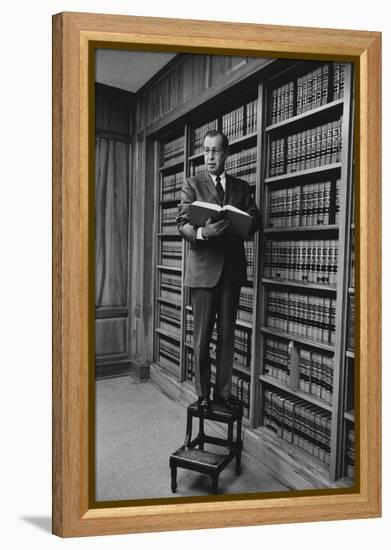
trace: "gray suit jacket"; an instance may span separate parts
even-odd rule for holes
[[[182,237],[190,243],[186,266],[184,285],[191,287],[212,287],[216,285],[221,275],[224,265],[234,284],[243,284],[247,278],[246,271],[246,262],[242,237],[226,232],[223,236],[202,240],[196,239],[197,228],[189,223],[189,205],[196,200],[213,203],[221,204],[216,188],[208,172],[204,172],[185,181],[182,188],[181,199],[177,221],[178,229]],[[260,214],[247,182],[226,174],[226,188],[224,204],[230,204],[248,213],[253,219],[249,236],[253,235],[260,225]]]

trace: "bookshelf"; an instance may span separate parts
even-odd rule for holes
[[[181,380],[182,347],[181,343],[183,318],[182,311],[182,292],[183,285],[182,274],[183,252],[183,243],[176,229],[176,217],[185,168],[185,137],[183,132],[179,132],[159,144],[157,161],[158,169],[156,196],[157,212],[156,210],[157,230],[156,285],[155,322],[155,342],[154,351],[155,361],[160,365],[177,380]]]
[[[346,303],[354,303],[352,294],[348,300],[345,259],[350,237],[350,219],[349,208],[352,185],[349,167],[351,160],[351,66],[337,63],[304,63],[271,78],[264,83],[264,141],[263,156],[266,160],[261,178],[262,197],[265,205],[264,219],[262,275],[258,283],[260,300],[258,344],[259,354],[258,421],[261,427],[302,450],[325,469],[333,480],[347,475],[354,439],[351,434],[352,406],[347,397],[352,391],[352,381],[343,336],[346,332]]]
[[[154,136],[156,147],[156,215],[157,219],[154,318],[154,364],[181,386],[193,382],[193,321],[188,291],[182,287],[187,248],[176,230],[175,220],[183,178],[195,175],[204,170],[202,148],[204,134],[212,128],[226,133],[230,142],[230,154],[226,164],[226,171],[249,182],[262,211],[263,225],[253,240],[246,241],[247,280],[241,292],[236,326],[232,394],[243,402],[246,429],[258,440],[261,450],[263,438],[271,445],[290,447],[333,481],[354,476],[354,345],[352,341],[354,321],[354,235],[351,161],[352,157],[352,77],[350,64],[276,61],[268,64],[219,94],[217,99],[210,94],[205,102],[181,115],[176,123],[161,126]],[[215,377],[216,335],[214,331],[211,344],[212,385]]]

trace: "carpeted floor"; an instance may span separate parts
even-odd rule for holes
[[[178,468],[178,489],[175,495],[171,494],[169,459],[170,454],[183,444],[185,434],[186,410],[183,405],[172,400],[150,382],[139,383],[129,376],[98,380],[96,384],[96,501],[108,501],[210,495],[211,482],[210,477]],[[219,476],[219,494],[285,491],[290,489],[275,478],[271,471],[244,450],[242,456],[242,474],[236,477],[233,460]]]

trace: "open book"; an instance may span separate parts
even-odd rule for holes
[[[189,222],[196,227],[203,227],[207,219],[212,217],[213,221],[224,218],[231,222],[227,231],[240,235],[243,238],[247,238],[252,221],[251,215],[231,205],[225,205],[222,207],[216,204],[200,201],[196,201],[191,203],[189,209]]]

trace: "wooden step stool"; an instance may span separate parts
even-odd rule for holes
[[[177,486],[177,468],[182,468],[210,475],[212,480],[212,493],[218,493],[218,478],[220,473],[232,459],[236,458],[235,473],[240,476],[241,471],[241,454],[243,445],[241,435],[243,408],[238,402],[238,409],[232,412],[212,402],[210,412],[206,413],[200,412],[196,401],[187,407],[187,417],[186,436],[184,444],[170,456],[169,464],[171,469],[171,491],[176,494]],[[227,438],[214,437],[206,435],[204,429],[204,423],[205,419],[227,424]],[[203,447],[207,443],[225,447],[228,451],[223,455],[207,451]],[[192,441],[192,426],[194,417],[199,419],[199,429],[198,434]],[[236,421],[236,437],[234,440],[234,425]]]

